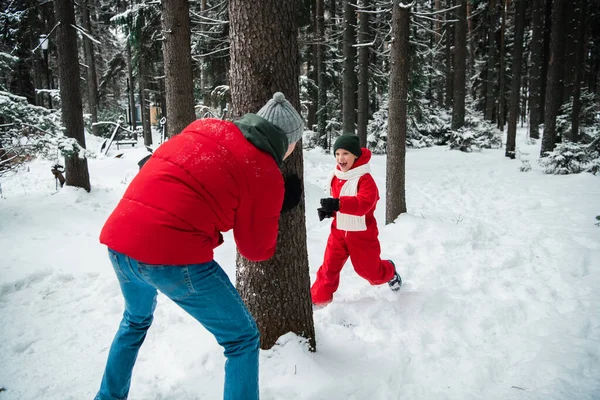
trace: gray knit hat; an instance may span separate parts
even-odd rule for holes
[[[290,103],[286,99],[282,92],[276,92],[271,100],[257,112],[257,115],[267,120],[278,127],[285,132],[288,139],[289,144],[295,143],[302,138],[304,123],[303,119]]]

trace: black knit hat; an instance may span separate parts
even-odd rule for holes
[[[334,144],[334,154],[339,148],[344,149],[357,156],[359,158],[362,154],[359,137],[353,134],[344,134],[337,138]]]

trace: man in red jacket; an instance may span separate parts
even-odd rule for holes
[[[297,176],[283,178],[280,169],[281,163],[293,150],[303,131],[303,119],[279,91],[257,114],[247,114],[235,122],[212,119],[196,120],[177,135],[159,147],[133,180],[119,203],[104,225],[99,240],[108,247],[109,256],[119,281],[125,304],[123,318],[112,344],[97,400],[124,399],[128,395],[133,367],[140,347],[152,322],[158,289],[208,329],[224,349],[226,355],[224,394],[226,400],[258,400],[258,365],[259,333],[255,322],[226,274],[213,258],[213,250],[223,242],[222,232],[232,229],[238,250],[243,256],[252,261],[262,261],[271,258],[275,251],[280,213],[295,207],[301,199],[302,183]]]

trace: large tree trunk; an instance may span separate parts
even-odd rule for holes
[[[98,122],[98,89],[95,57],[93,43],[88,37],[83,36],[84,52],[86,61],[87,77],[87,95],[92,124]],[[90,15],[90,0],[84,0],[81,9],[82,27],[93,37],[93,33]],[[97,126],[92,125],[92,131],[95,136],[99,135],[99,130]]]
[[[188,0],[161,0],[162,7],[163,49],[167,118],[167,136],[171,137],[179,133],[195,119],[192,65],[190,41],[190,28],[189,5]]]
[[[543,16],[544,4],[544,0],[533,0],[531,9],[532,17],[532,27],[531,58],[531,64],[529,72],[530,87],[529,90],[529,136],[535,139],[539,139],[539,124],[542,119],[541,108],[541,85],[542,77],[541,73],[543,58],[543,38],[544,20]]]
[[[329,151],[329,144],[327,126],[327,99],[326,78],[325,41],[324,0],[316,0],[316,36],[317,46],[318,86],[317,124],[317,130],[321,147],[328,153]]]
[[[571,120],[572,120],[571,135],[570,140],[577,143],[580,139],[579,128],[581,104],[581,89],[584,65],[584,44],[587,16],[586,18],[587,0],[576,0],[575,8],[575,13],[576,17],[575,22],[577,26],[574,45],[575,51],[575,62],[573,90],[573,102]]]
[[[522,61],[524,28],[526,16],[526,9],[527,5],[526,0],[515,0],[515,29],[513,57],[512,64],[512,75],[510,101],[506,148],[505,155],[511,159],[515,159],[516,135],[517,123],[519,112]]]
[[[496,82],[496,39],[496,0],[490,0],[488,7],[489,19],[488,46],[487,73],[485,112],[485,119],[493,122],[496,100],[495,92]]]
[[[466,51],[467,13],[466,0],[460,0],[459,6],[456,10],[455,37],[454,64],[454,91],[453,100],[452,129],[455,130],[464,126],[465,112],[466,82],[466,60],[467,56]]]
[[[298,67],[299,67],[295,0],[264,0],[258,8],[253,0],[229,0],[230,22],[231,64],[230,76],[233,117],[237,118],[247,112],[256,112],[269,100],[274,92],[282,91],[295,108],[299,107]],[[261,336],[261,348],[270,349],[280,336],[290,331],[308,339],[311,350],[316,348],[310,289],[310,280],[306,240],[305,208],[303,200],[299,206],[280,216],[277,250],[273,258],[264,262],[251,262],[237,254],[236,286],[243,300],[256,320]],[[282,170],[284,174],[294,173],[303,178],[302,144],[298,143],[295,152],[283,163]]]
[[[369,42],[370,37],[369,32],[369,12],[359,12],[359,37],[358,42],[363,45],[358,49],[359,57],[358,75],[357,118],[357,133],[360,140],[361,146],[366,147],[367,143],[367,132],[369,113],[369,69],[370,47],[364,45]],[[370,0],[362,0],[361,5],[361,9],[367,9],[370,4]]]
[[[542,140],[541,152],[541,156],[545,156],[549,152],[554,150],[556,139],[556,121],[562,102],[564,66],[564,54],[565,38],[563,34],[565,15],[566,0],[554,0],[552,12],[552,21],[551,48],[550,59],[548,69],[544,123],[544,132]]]
[[[79,80],[80,73],[78,62],[72,62],[78,60],[77,33],[74,27],[76,25],[74,9],[74,3],[66,1],[54,1],[56,17],[59,24],[56,30],[57,61],[62,107],[62,121],[65,128],[65,136],[76,139],[82,148],[86,148],[84,131],[83,110]],[[91,188],[87,160],[84,156],[74,155],[65,157],[66,185],[80,187],[89,192]]]
[[[390,60],[391,64],[390,73],[389,108],[387,154],[386,177],[386,224],[393,223],[399,215],[407,211],[405,191],[405,168],[408,90],[409,76],[409,56],[410,14],[412,10],[408,7],[400,6],[398,2],[394,0],[392,8],[392,39]]]
[[[344,6],[344,23],[345,27],[343,45],[344,64],[343,79],[343,106],[342,104],[343,113],[342,134],[355,134],[357,94],[357,78],[355,69],[356,59],[356,49],[354,46],[356,42],[356,34],[355,30],[356,20],[356,12],[354,6],[350,0],[346,0]]]

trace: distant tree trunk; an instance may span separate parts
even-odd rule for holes
[[[400,6],[398,1],[394,1],[392,8],[392,37],[390,61],[391,62],[390,75],[388,131],[386,177],[386,224],[393,223],[399,215],[407,211],[405,192],[405,167],[407,120],[407,112],[409,73],[410,64],[408,56],[409,52],[410,18],[411,11],[410,7]]]
[[[501,0],[502,5],[500,39],[500,55],[499,78],[498,110],[498,114],[497,118],[498,124],[498,128],[502,131],[504,130],[506,109],[505,92],[506,92],[505,83],[505,46],[506,24],[506,11],[510,4],[510,0]]]
[[[490,0],[488,8],[489,18],[488,48],[487,71],[487,83],[485,109],[485,119],[489,121],[493,121],[494,115],[494,110],[496,102],[495,90],[496,82],[496,75],[495,71],[497,62],[496,57],[496,41],[495,43],[497,17],[496,16],[496,0]]]
[[[575,62],[573,94],[573,102],[571,120],[572,120],[571,135],[570,140],[573,142],[579,142],[580,139],[579,128],[581,105],[581,89],[583,73],[584,55],[584,43],[586,27],[586,20],[587,0],[576,0],[575,10],[576,18],[576,24],[577,28],[575,38]]]
[[[134,132],[136,131],[136,112],[135,93],[135,89],[133,73],[133,69],[131,57],[131,46],[128,39],[126,45],[127,60],[128,88],[129,116],[131,124],[131,127]]]
[[[210,63],[210,57],[201,57],[199,62],[200,74],[200,84],[202,97],[202,101],[204,106],[210,106],[211,102],[212,81],[207,64]],[[208,5],[206,0],[201,0],[200,7],[202,17],[207,17],[206,12]],[[208,34],[204,31],[211,26],[209,25],[205,25],[202,20],[198,27],[199,31],[205,34]]]
[[[437,102],[439,106],[443,107],[444,103],[444,85],[442,79],[436,79],[436,92]],[[436,21],[435,22],[436,42],[439,44],[436,46],[441,47],[442,33],[442,23],[443,15],[437,14],[435,16]],[[443,68],[443,60],[440,60],[440,56],[444,57],[442,52],[438,52],[439,55],[435,58],[437,64],[435,68]],[[442,9],[442,0],[435,0],[435,12],[440,12]]]
[[[189,5],[188,0],[161,0],[162,7],[163,49],[167,118],[167,136],[171,137],[177,134],[196,119],[195,115],[194,102],[192,65],[190,41],[190,28]]]
[[[475,52],[473,46],[473,31],[472,8],[471,1],[467,1],[466,4],[467,26],[467,30],[466,34],[467,40],[466,39],[467,56],[468,54],[466,69],[470,77],[475,75],[474,67],[475,63]]]
[[[344,5],[344,31],[343,50],[344,60],[343,83],[343,113],[342,134],[354,134],[357,114],[356,108],[357,100],[357,77],[355,68],[356,62],[356,50],[355,46],[356,40],[356,34],[355,30],[356,20],[356,11],[354,6],[350,0],[345,0]]]
[[[533,0],[531,9],[532,17],[532,29],[531,54],[531,64],[529,72],[530,87],[529,90],[529,136],[534,139],[539,139],[539,125],[542,118],[540,105],[541,97],[541,85],[542,77],[541,73],[543,57],[543,31],[544,27],[543,22],[544,21],[543,14],[543,0]]]
[[[307,114],[307,128],[315,132],[318,132],[317,125],[318,90],[317,81],[318,83],[318,60],[317,58],[318,46],[315,42],[316,32],[316,1],[310,0],[308,5],[310,14],[310,22],[308,28],[308,36],[313,43],[308,45],[307,58],[307,77],[309,81],[309,86],[307,92],[309,99]]]
[[[513,48],[512,73],[511,89],[510,100],[509,117],[507,132],[507,139],[505,156],[513,159],[515,158],[516,136],[516,132],[519,112],[520,92],[522,62],[524,30],[526,15],[527,0],[515,0],[515,32]]]
[[[297,2],[293,0],[263,0],[259,8],[254,0],[229,0],[231,60],[230,76],[233,119],[247,112],[256,112],[271,98],[274,92],[282,91],[295,108],[299,108],[298,70],[299,66],[296,15]],[[304,200],[299,206],[280,216],[277,250],[273,258],[264,262],[251,262],[237,254],[236,286],[242,298],[256,320],[261,336],[261,349],[270,349],[280,336],[291,331],[307,339],[311,349],[316,349],[307,248]],[[300,142],[294,152],[282,165],[283,174],[294,173],[303,178],[303,166],[302,147]]]
[[[83,110],[79,80],[80,73],[79,68],[79,63],[72,60],[78,60],[77,33],[74,27],[76,25],[74,7],[74,3],[66,1],[54,1],[56,20],[60,23],[56,30],[57,61],[62,107],[62,119],[65,129],[65,136],[76,139],[82,149],[86,147],[84,131]],[[91,189],[89,172],[86,157],[75,155],[65,157],[66,185],[80,187],[89,192]]]
[[[39,89],[43,88],[43,78],[44,64],[42,56],[41,57],[42,50],[39,50],[32,54],[33,60],[33,70],[34,88]],[[35,105],[44,107],[43,97],[42,93],[35,92]],[[5,87],[9,86],[7,76],[3,76]],[[35,48],[35,45],[31,46]]]
[[[360,140],[361,146],[366,147],[367,143],[367,132],[369,113],[369,69],[370,47],[364,45],[359,47],[358,52],[359,56],[358,77],[357,133]],[[368,43],[370,39],[369,12],[359,12],[359,32],[358,43],[363,44]],[[370,5],[370,0],[362,0],[361,5],[361,9],[367,9]]]
[[[554,149],[556,140],[556,121],[562,101],[562,89],[564,69],[564,54],[565,38],[563,34],[565,15],[566,0],[554,0],[552,14],[551,54],[548,69],[545,112],[544,123],[544,132],[542,140],[541,153],[541,157],[545,156]]]
[[[329,145],[327,125],[327,100],[326,77],[325,38],[324,9],[324,0],[316,0],[316,36],[317,46],[318,84],[317,128],[319,139],[322,148],[328,153],[329,151]]]
[[[570,0],[568,6],[565,7],[565,15],[564,30],[562,34],[564,36],[565,44],[564,65],[562,99],[561,104],[569,101],[573,93],[576,70],[575,62],[576,56],[576,40],[577,31],[576,10],[578,7],[578,0]]]
[[[546,92],[547,82],[548,67],[550,56],[550,47],[552,24],[552,6],[553,0],[545,0],[544,14],[544,32],[543,36],[544,40],[543,51],[543,59],[541,73],[540,103],[540,121],[543,122],[545,117]]]
[[[455,39],[454,62],[454,93],[453,100],[452,129],[455,130],[464,126],[465,110],[466,84],[466,44],[467,39],[466,35],[467,27],[467,23],[466,0],[459,0],[459,6],[456,10],[456,19],[458,20],[455,24]]]
[[[318,78],[318,70],[316,56],[316,45],[311,45],[307,55],[307,77],[309,81],[309,86],[307,91],[309,99],[307,114],[307,128],[311,130],[316,131],[317,120],[316,115],[318,100],[318,90],[316,86]]]
[[[454,73],[453,69],[454,67],[452,46],[453,47],[453,36],[454,25],[450,23],[445,23],[446,35],[446,44],[445,48],[446,58],[446,88],[445,105],[448,109],[452,108],[453,102],[453,89]],[[447,8],[451,8],[453,5],[453,0],[447,0]]]
[[[151,128],[149,112],[149,101],[147,98],[147,65],[146,61],[144,57],[140,57],[139,62],[138,78],[140,94],[140,103],[141,121],[143,129],[144,144],[147,146],[151,146],[153,142]]]
[[[95,56],[93,44],[89,37],[83,36],[84,51],[86,62],[88,101],[92,124],[96,123],[98,120],[98,103],[99,103]],[[83,0],[81,8],[82,27],[92,36],[93,36],[92,26],[90,16],[90,0]],[[95,136],[99,136],[99,127],[92,125],[92,132]]]

